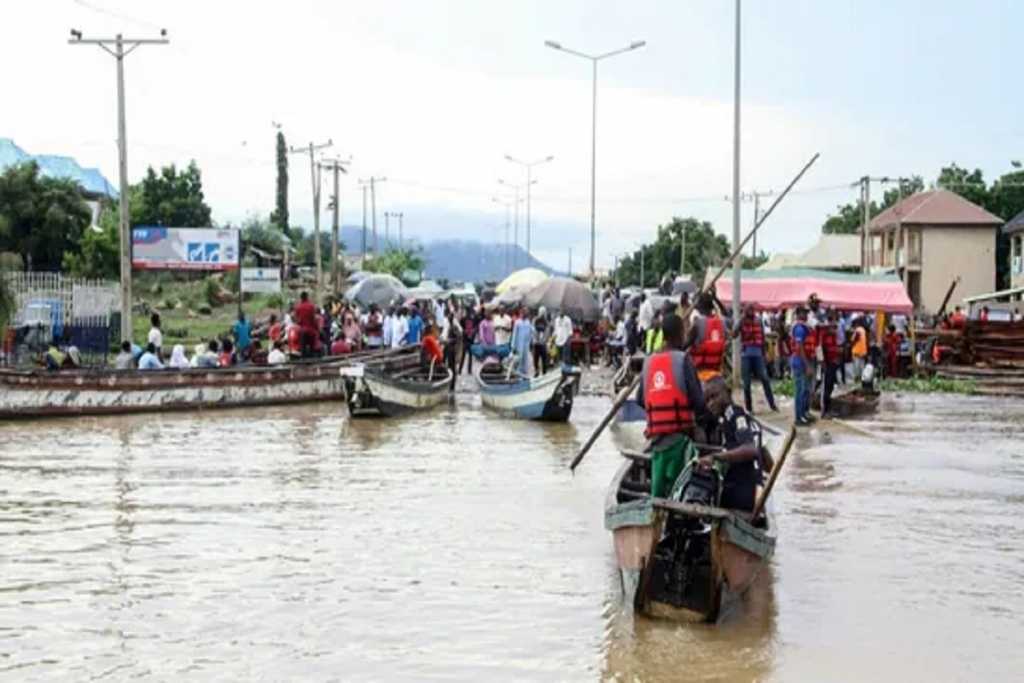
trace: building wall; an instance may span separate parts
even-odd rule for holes
[[[962,279],[954,291],[949,306],[950,310],[964,298],[994,291],[996,283],[995,257],[997,228],[976,227],[924,226],[922,233],[921,302],[926,312],[935,313],[939,308],[952,280],[958,276]]]
[[[1024,287],[1024,232],[1018,232],[1010,235],[1011,245],[1010,262],[1011,288]]]

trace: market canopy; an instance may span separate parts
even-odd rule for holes
[[[824,306],[847,310],[910,314],[914,308],[902,282],[895,274],[869,274],[845,273],[808,269],[786,268],[772,271],[743,270],[741,274],[740,300],[742,305],[752,305],[760,309],[775,310],[804,304],[812,293],[816,294]],[[732,300],[732,277],[727,273],[716,282],[716,295],[727,307]]]
[[[495,289],[498,294],[502,294],[511,289],[528,289],[533,287],[548,279],[548,275],[542,271],[536,268],[526,268],[514,272],[504,279]]]

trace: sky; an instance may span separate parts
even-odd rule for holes
[[[380,176],[376,200],[380,230],[384,211],[402,211],[406,235],[423,241],[450,237],[503,242],[506,210],[492,199],[511,199],[507,184],[525,183],[525,172],[504,158],[555,159],[534,169],[531,209],[531,252],[555,268],[565,268],[570,248],[576,272],[585,268],[590,248],[591,62],[544,46],[545,39],[594,55],[644,40],[645,47],[599,62],[597,98],[597,268],[655,238],[657,226],[676,216],[706,219],[723,235],[732,232],[734,3],[723,0],[446,0],[308,1],[0,0],[5,20],[0,27],[0,58],[5,66],[0,131],[30,153],[67,154],[117,180],[115,61],[96,46],[68,45],[69,29],[78,28],[87,37],[154,37],[166,27],[171,44],[141,47],[125,60],[129,181],[136,182],[149,166],[198,161],[215,221],[224,223],[273,210],[275,121],[293,146],[333,141],[325,156],[353,160],[340,188],[343,223],[362,221],[361,177]],[[849,185],[862,176],[935,175],[951,161],[996,177],[1024,156],[1024,91],[1018,85],[1019,43],[1010,43],[1016,28],[1024,24],[1024,4],[1010,1],[745,0],[742,13],[741,191],[780,191],[815,152],[822,156],[759,233],[759,246],[770,252],[798,252],[814,244],[827,213],[858,195]],[[290,156],[290,206],[294,224],[312,225],[309,154]],[[753,203],[742,203],[744,231],[753,220]],[[525,243],[526,204],[520,208],[520,243]]]

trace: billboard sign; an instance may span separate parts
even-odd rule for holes
[[[271,268],[241,268],[241,291],[245,293],[281,293],[281,285],[280,270],[275,267]]]
[[[239,268],[239,231],[235,229],[193,228],[177,228],[154,226],[139,226],[132,229],[132,265],[133,269],[204,270],[233,270]]]

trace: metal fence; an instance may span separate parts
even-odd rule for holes
[[[15,310],[7,329],[3,331],[0,353],[0,364],[7,366],[32,365],[51,344],[77,347],[84,365],[106,365],[111,345],[111,330],[119,326],[120,290],[117,282],[82,278],[75,278],[52,272],[9,272],[1,274],[14,299]]]

